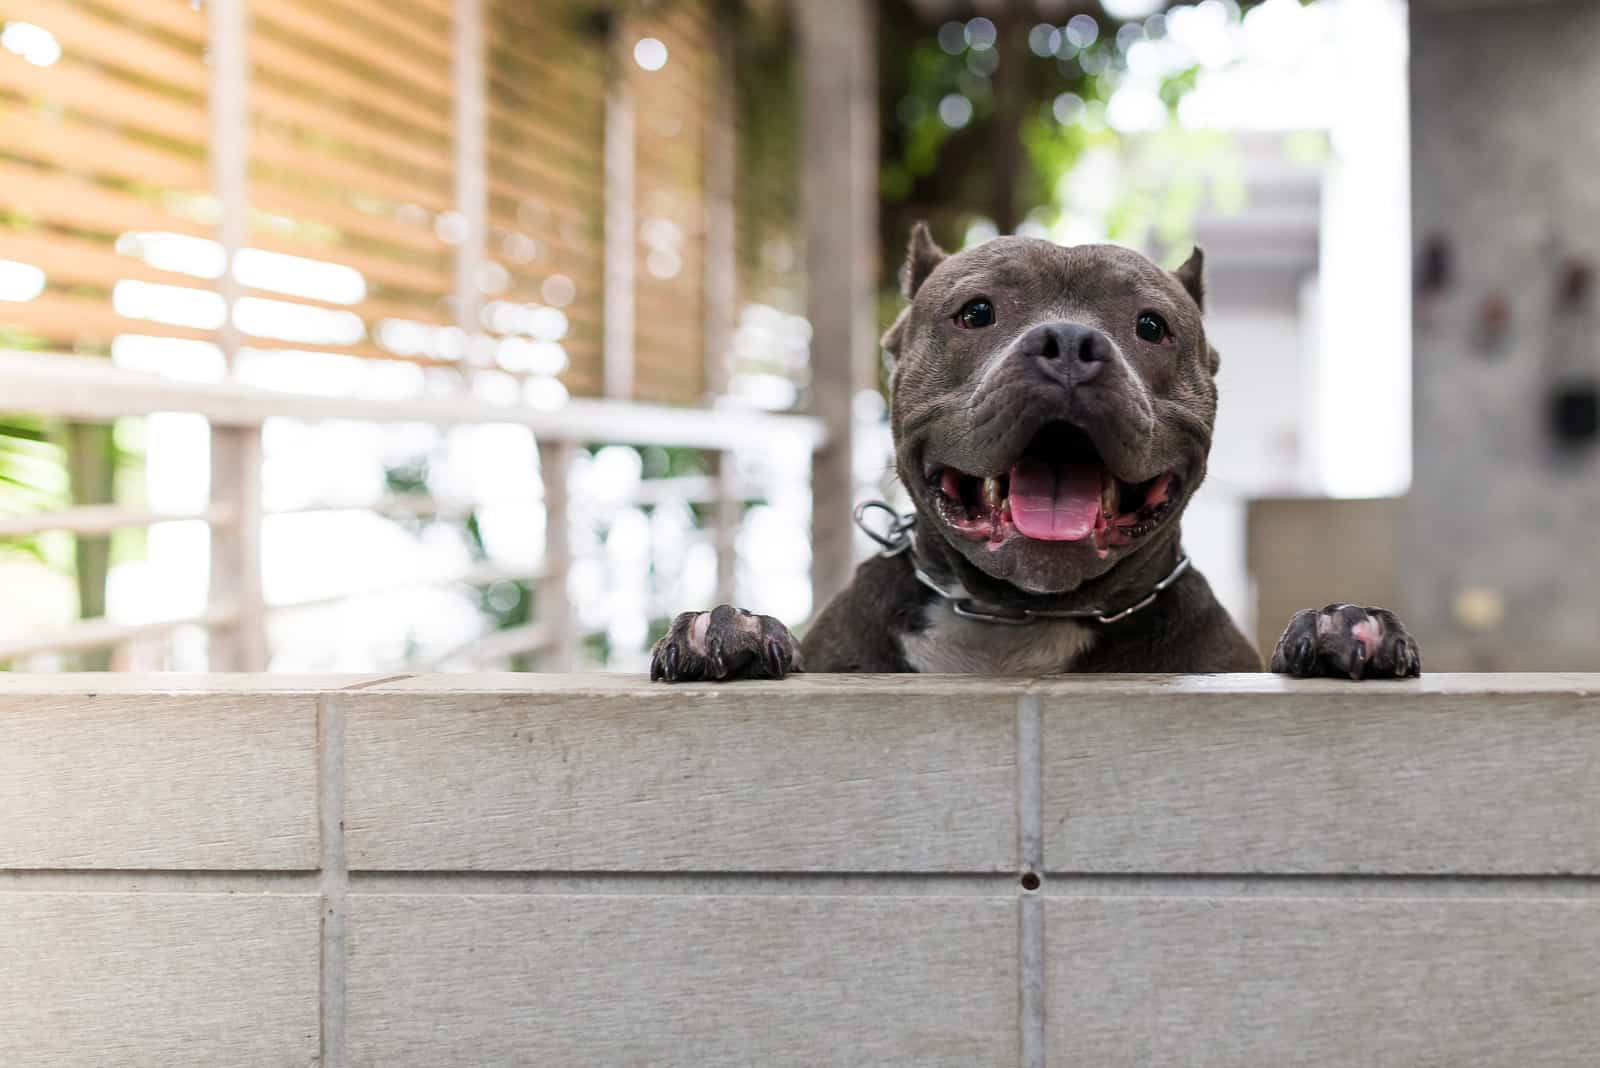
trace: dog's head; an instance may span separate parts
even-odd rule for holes
[[[1133,251],[1109,245],[1064,247],[1039,239],[1005,236],[950,256],[940,250],[921,224],[914,228],[903,280],[910,305],[885,335],[883,345],[893,359],[891,414],[899,473],[929,527],[981,572],[1032,594],[1065,593],[1107,572],[1177,525],[1178,516],[1204,475],[1215,413],[1217,357],[1202,328],[1202,256],[1198,249],[1173,273]]]

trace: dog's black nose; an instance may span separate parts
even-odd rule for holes
[[[1096,376],[1112,355],[1111,341],[1100,331],[1083,325],[1064,322],[1043,323],[1032,328],[1022,340],[1021,352],[1059,364],[1058,369],[1069,374],[1075,384],[1085,382]]]

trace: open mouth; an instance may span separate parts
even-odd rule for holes
[[[1055,423],[1042,430],[1004,474],[992,477],[973,476],[952,467],[933,467],[927,476],[941,517],[963,537],[986,539],[996,548],[1013,534],[1037,541],[1074,542],[1090,540],[1100,555],[1152,532],[1172,510],[1177,499],[1177,479],[1171,471],[1142,483],[1123,482],[1110,471],[1085,433],[1069,424]]]

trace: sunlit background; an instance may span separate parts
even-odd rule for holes
[[[809,413],[851,449],[849,498],[891,498],[877,351],[813,352],[823,274],[809,245],[830,202],[806,190],[819,163],[805,151],[806,47],[807,13],[773,0],[589,4],[574,0],[214,0],[0,0],[0,346],[40,375],[89,360],[168,382],[174,410],[89,422],[74,405],[0,413],[0,657],[16,668],[204,669],[220,662],[205,618],[238,577],[214,574],[237,532],[215,512],[242,469],[217,470],[203,387],[388,404],[435,401],[471,418],[376,420],[327,408],[266,418],[259,440],[259,618],[226,620],[264,633],[264,667],[292,672],[488,667],[637,669],[672,613],[726,597],[802,626],[814,609],[814,502],[807,427],[751,413]],[[1247,540],[1256,503],[1270,499],[1394,499],[1412,477],[1406,9],[1398,0],[961,4],[924,0],[866,5],[876,90],[871,194],[876,203],[874,328],[895,314],[894,272],[911,220],[927,218],[946,246],[973,245],[1003,232],[1134,245],[1173,265],[1198,241],[1209,253],[1211,339],[1224,358],[1212,475],[1185,524],[1190,550],[1249,634],[1271,627]],[[749,419],[737,448],[686,447],[661,408],[696,408],[705,433]],[[843,409],[825,399],[843,367],[851,385]],[[551,485],[560,490],[561,538],[550,539]],[[1359,463],[1340,432],[1360,412]],[[545,431],[567,416],[599,431]]]

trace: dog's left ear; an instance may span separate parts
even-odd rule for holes
[[[1203,311],[1205,306],[1204,253],[1200,247],[1195,246],[1187,260],[1172,273],[1193,299],[1198,307]]]
[[[901,273],[902,292],[907,300],[912,299],[922,284],[937,266],[947,258],[947,253],[935,243],[925,223],[918,221],[912,228],[906,262]]]

